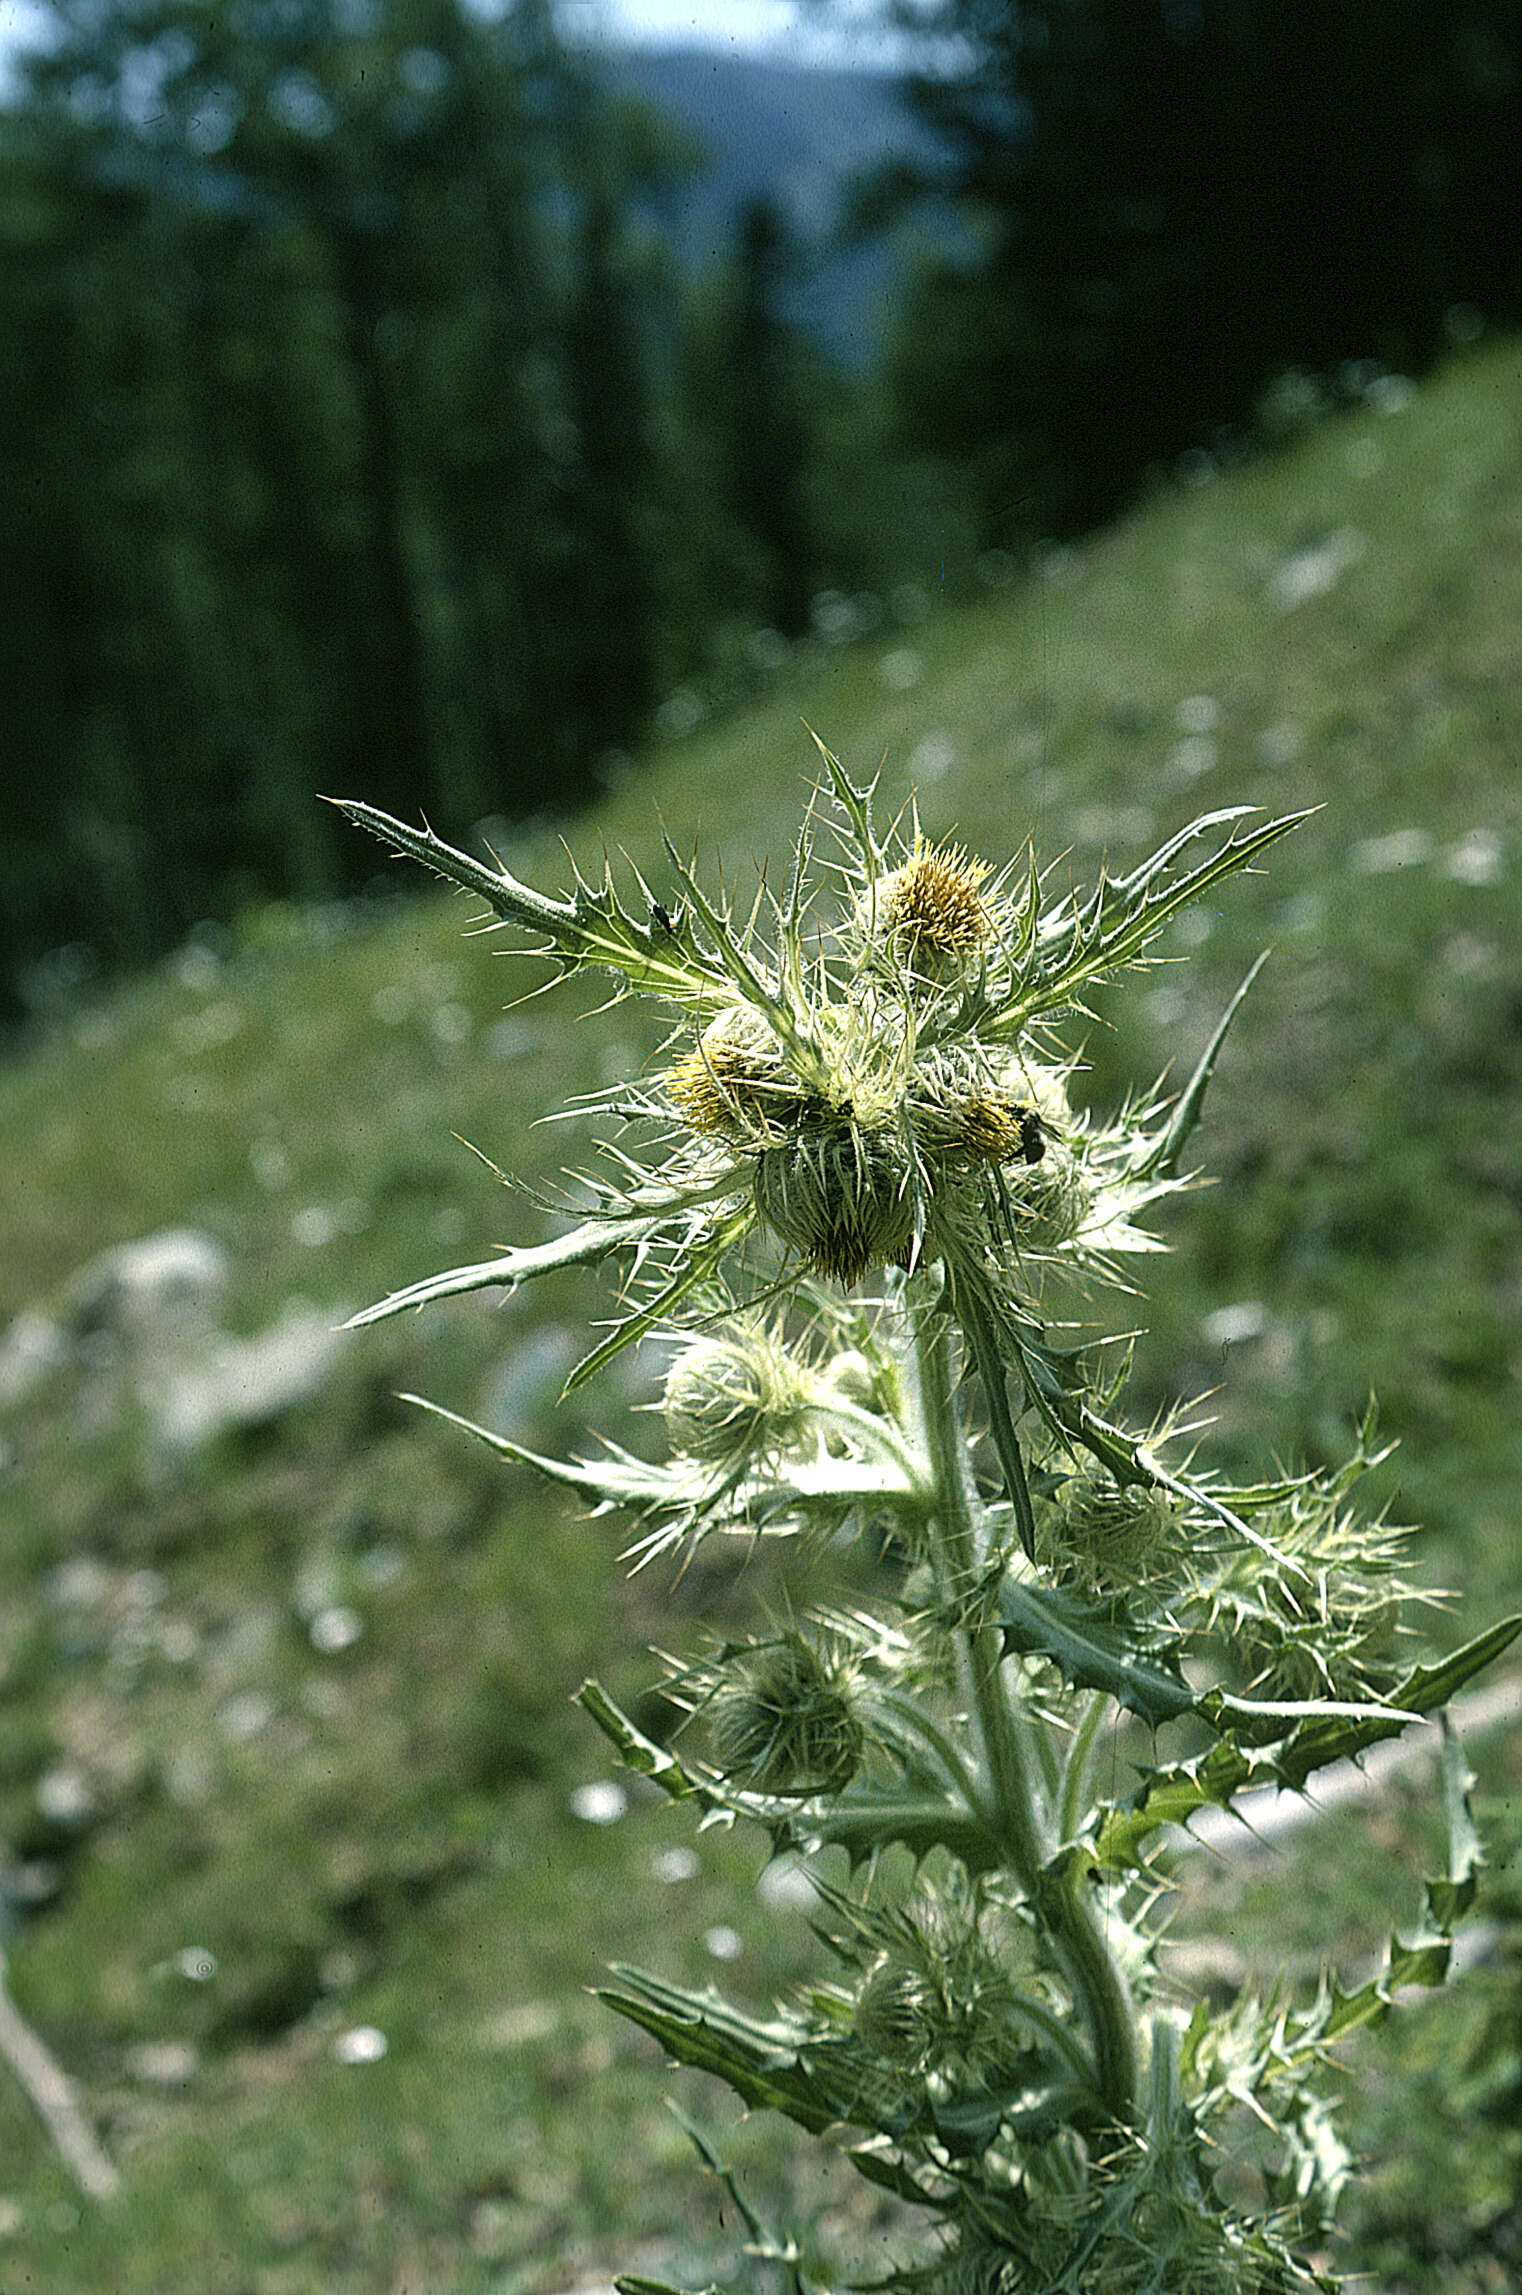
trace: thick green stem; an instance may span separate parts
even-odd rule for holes
[[[1035,1894],[1043,1866],[1053,1846],[1035,1750],[1023,1715],[1015,1713],[1002,1684],[1003,1642],[997,1627],[975,1621],[956,1628],[959,1672],[990,1795],[1007,1845],[1011,1868],[1027,1896]],[[919,1384],[926,1445],[935,1491],[932,1557],[940,1595],[950,1610],[967,1612],[975,1603],[985,1561],[980,1533],[982,1516],[955,1402],[950,1330],[944,1317],[933,1311],[922,1316],[917,1329]]]
[[[1014,1696],[999,1629],[974,1618],[956,1629],[960,1678],[984,1769],[992,1819],[1013,1876],[1047,1930],[1050,1947],[1070,1986],[1089,2038],[1098,2092],[1106,2110],[1119,2120],[1135,2116],[1138,2051],[1135,2011],[1123,1972],[1109,1949],[1083,1878],[1048,1869],[1058,1842],[1035,1735],[1039,1725]],[[981,1508],[956,1399],[950,1322],[939,1310],[925,1309],[916,1319],[916,1347],[925,1442],[936,1488],[932,1555],[940,1593],[952,1609],[972,1610],[986,1561]]]
[[[1095,1742],[1109,1706],[1109,1699],[1101,1692],[1095,1692],[1090,1697],[1078,1724],[1064,1763],[1059,1818],[1060,1837],[1064,1843],[1075,1838],[1081,1821],[1082,1802]]]

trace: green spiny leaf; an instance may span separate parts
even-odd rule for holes
[[[620,1353],[662,1323],[679,1303],[710,1279],[728,1252],[750,1231],[756,1217],[749,1203],[725,1217],[706,1238],[690,1246],[681,1256],[672,1277],[648,1303],[622,1317],[608,1337],[577,1364],[565,1382],[563,1395],[568,1396]]]
[[[1072,1686],[1103,1691],[1154,1729],[1195,1709],[1196,1697],[1175,1666],[1145,1648],[1123,1617],[1108,1607],[1102,1608],[1068,1589],[1006,1578],[999,1588],[997,1615],[1007,1649],[1048,1659]]]
[[[733,992],[761,1014],[785,1048],[799,1077],[815,1088],[824,1088],[830,1072],[824,1056],[808,1035],[796,1014],[762,977],[745,952],[742,935],[737,935],[728,919],[709,900],[688,864],[684,862],[669,838],[664,839],[669,861],[689,904],[708,930]]]
[[[1117,1868],[1138,1862],[1143,1841],[1162,1826],[1184,1824],[1205,1805],[1229,1806],[1239,1793],[1260,1783],[1299,1791],[1315,1773],[1341,1759],[1352,1758],[1382,1740],[1400,1734],[1413,1718],[1439,1709],[1471,1678],[1506,1650],[1522,1630],[1522,1617],[1514,1617],[1495,1626],[1443,1660],[1415,1667],[1395,1688],[1384,1712],[1310,1711],[1307,1718],[1274,1744],[1247,1747],[1223,1738],[1197,1759],[1149,1772],[1130,1803],[1113,1805],[1103,1813],[1092,1849],[1097,1864]]]
[[[683,1762],[680,1758],[648,1737],[621,1711],[596,1680],[587,1679],[576,1693],[575,1702],[584,1710],[614,1746],[623,1767],[653,1783],[673,1801],[694,1800],[707,1810],[733,1814],[733,1798],[721,1792],[716,1785]]]
[[[544,1244],[512,1250],[495,1259],[453,1269],[423,1279],[356,1313],[344,1327],[355,1329],[455,1296],[496,1286],[511,1291],[521,1283],[571,1265],[597,1263],[621,1249],[636,1245],[658,1233],[666,1214],[625,1219],[593,1219]]]
[[[716,1011],[724,1001],[727,977],[712,953],[701,946],[685,919],[673,920],[652,903],[648,923],[629,916],[618,903],[609,880],[594,890],[578,878],[576,897],[568,901],[542,895],[500,866],[491,868],[444,842],[430,828],[414,829],[374,807],[354,800],[330,799],[342,813],[383,842],[484,901],[496,918],[547,937],[550,952],[569,968],[607,969],[620,976],[627,988],[657,995],[698,1012]]]
[[[883,858],[871,822],[872,784],[860,790],[851,782],[838,759],[811,728],[807,728],[826,767],[836,802],[850,823],[865,881],[870,882],[880,870]]]
[[[990,1431],[1003,1473],[1023,1551],[1029,1561],[1035,1558],[1035,1528],[1034,1515],[1019,1439],[1008,1402],[1006,1360],[1001,1353],[993,1320],[985,1305],[981,1283],[963,1282],[954,1285],[955,1309],[971,1350],[988,1409]]]
[[[811,1848],[844,1847],[853,1867],[871,1861],[897,1842],[919,1862],[937,1848],[949,1851],[973,1874],[996,1870],[1003,1861],[1004,1845],[996,1828],[964,1802],[950,1795],[854,1787],[826,1803],[800,1811],[790,1819],[789,1830]]]
[[[597,1996],[618,2013],[648,2031],[676,2061],[723,2079],[751,2109],[773,2108],[815,2135],[835,2124],[841,2115],[834,2104],[822,2098],[798,2054],[803,2035],[780,2025],[765,2025],[730,2008],[711,1988],[698,1994],[621,1965],[611,1970],[620,1988],[601,1988]]]
[[[1064,909],[1043,920],[1033,966],[1015,981],[989,1021],[990,1029],[1010,1038],[1042,1017],[1078,1001],[1085,986],[1137,961],[1174,915],[1230,874],[1246,866],[1271,843],[1310,816],[1307,811],[1276,818],[1242,834],[1235,826],[1214,855],[1171,883],[1159,883],[1187,843],[1228,822],[1235,824],[1249,808],[1238,807],[1207,814],[1171,839],[1126,879],[1109,881],[1103,877],[1084,908]]]
[[[1442,1715],[1442,1774],[1449,1851],[1444,1874],[1427,1880],[1427,1914],[1438,1934],[1447,1936],[1470,1909],[1476,1892],[1478,1872],[1484,1861],[1482,1846],[1468,1799],[1476,1781],[1446,1714]]]

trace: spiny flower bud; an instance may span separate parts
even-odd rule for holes
[[[935,2277],[935,2295],[1015,2295],[1022,2284],[1031,2285],[1027,2262],[1019,2253],[974,2230],[965,2230],[958,2245],[947,2254]]]
[[[868,925],[875,924],[877,937],[896,942],[916,965],[930,968],[971,955],[989,939],[994,927],[981,892],[989,869],[959,848],[935,847],[918,838],[908,860],[882,878],[865,897],[871,908]]]
[[[841,1790],[861,1766],[865,1734],[853,1701],[851,1672],[844,1663],[828,1658],[796,1632],[788,1632],[774,1642],[757,1645],[733,1661],[714,1692],[708,1708],[715,1760],[727,1779],[762,1793],[807,1795]]]
[[[1122,1484],[1102,1468],[1083,1473],[1069,1483],[1061,1499],[1060,1544],[1064,1555],[1082,1564],[1093,1575],[1104,1578],[1134,1572],[1158,1551],[1174,1525],[1174,1504],[1163,1491],[1141,1483]]]
[[[777,1338],[760,1326],[738,1325],[727,1335],[700,1338],[686,1345],[668,1370],[662,1405],[673,1449],[711,1465],[734,1468],[794,1445],[807,1427],[812,1383]]]
[[[890,2063],[910,2070],[921,2069],[932,2057],[942,2036],[944,2015],[937,1991],[924,1971],[890,1954],[883,1957],[870,1971],[857,1996],[853,2021],[857,2039],[872,2053]]]
[[[1288,1588],[1265,1587],[1265,1600],[1238,1630],[1234,1646],[1254,1693],[1271,1698],[1358,1697],[1376,1692],[1391,1679],[1401,1604],[1394,1596],[1354,1591],[1341,1600],[1335,1577],[1322,1582],[1317,1598],[1300,1605]]]
[[[1048,1251],[1072,1240],[1082,1227],[1093,1197],[1079,1163],[1070,1150],[1052,1146],[1041,1161],[1018,1172],[1010,1185],[1010,1198],[1016,1214],[1016,1231],[1022,1246],[1034,1251]]]
[[[1046,1107],[1039,1105],[1021,1063],[993,1057],[965,1046],[930,1048],[915,1066],[909,1094],[909,1111],[917,1147],[927,1160],[952,1169],[1041,1162],[1047,1151]],[[1049,1078],[1040,1077],[1044,1095],[1050,1100]],[[1055,1108],[1065,1119],[1067,1107],[1058,1097]]]
[[[667,1068],[664,1081],[669,1098],[692,1129],[705,1136],[733,1141],[761,1137],[795,1110],[799,1091],[787,1070],[780,1046],[760,1014],[748,1006],[734,1005],[713,1019],[696,1045]]]
[[[794,1136],[764,1150],[757,1161],[754,1182],[756,1209],[781,1241],[798,1251],[810,1269],[849,1287],[875,1267],[909,1262],[915,1242],[914,1204],[906,1158],[893,1134],[863,1131],[843,1118],[802,1126]]]

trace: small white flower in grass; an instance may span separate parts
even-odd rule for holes
[[[919,682],[923,674],[923,657],[915,648],[897,646],[880,657],[877,667],[879,680],[890,692],[906,692]]]
[[[1303,727],[1286,718],[1264,728],[1258,736],[1255,746],[1260,763],[1272,769],[1287,767],[1295,762],[1302,752],[1304,745]]]
[[[1213,695],[1195,694],[1182,698],[1176,708],[1176,722],[1180,733],[1188,735],[1206,735],[1214,732],[1218,727],[1220,719],[1220,704]]]
[[[456,1048],[469,1040],[474,1028],[473,1018],[468,1008],[461,1004],[450,1002],[437,1007],[431,1015],[429,1025],[431,1034],[438,1045],[446,1049]]]
[[[590,1782],[574,1790],[569,1801],[573,1814],[583,1821],[595,1825],[606,1826],[616,1823],[627,1812],[628,1796],[624,1787],[615,1780],[602,1779]]]
[[[1175,746],[1170,762],[1175,777],[1185,782],[1196,780],[1213,769],[1219,760],[1219,748],[1214,738],[1205,734],[1190,734]]]
[[[663,701],[655,712],[656,729],[661,738],[680,739],[691,733],[702,720],[706,710],[701,697],[691,689],[683,688],[674,692]]]
[[[1217,923],[1216,913],[1204,907],[1186,910],[1176,921],[1175,934],[1177,945],[1182,949],[1192,950],[1202,946],[1211,938]]]
[[[1075,548],[1065,545],[1053,545],[1042,551],[1037,559],[1037,570],[1042,579],[1059,588],[1069,588],[1081,580],[1085,569],[1081,553]]]
[[[1371,383],[1365,393],[1366,402],[1378,415],[1393,416],[1405,412],[1417,396],[1416,384],[1410,378],[1400,374],[1386,374],[1378,377]]]
[[[814,632],[828,644],[840,644],[857,635],[860,626],[856,607],[851,599],[839,591],[825,589],[811,601],[810,615]]]
[[[1445,849],[1439,864],[1444,875],[1456,882],[1472,885],[1490,885],[1499,881],[1503,873],[1503,856],[1501,840],[1497,832],[1490,827],[1476,827]]]
[[[1149,1017],[1157,1027],[1165,1029],[1173,1027],[1181,1020],[1187,1008],[1188,1000],[1181,990],[1171,984],[1149,989],[1144,1000]]]
[[[942,778],[956,762],[956,752],[952,743],[941,735],[927,735],[917,744],[910,757],[909,764],[912,773],[919,782],[932,782]]]
[[[200,2065],[199,2053],[192,2043],[170,2040],[138,2044],[127,2051],[124,2061],[129,2076],[144,2085],[162,2088],[184,2087],[193,2078]]]
[[[262,1691],[251,1689],[234,1694],[220,1709],[219,1718],[224,1733],[233,1743],[246,1743],[257,1737],[269,1724],[274,1716],[275,1708],[272,1699]]]
[[[308,1630],[311,1646],[320,1654],[336,1654],[354,1645],[363,1635],[363,1620],[356,1610],[346,1605],[333,1605],[322,1608],[311,1619]]]
[[[1201,1325],[1202,1335],[1209,1344],[1223,1348],[1246,1343],[1264,1335],[1272,1321],[1269,1312],[1263,1301],[1247,1300],[1230,1304],[1208,1315]]]
[[[45,1772],[36,1782],[35,1801],[39,1814],[49,1822],[63,1829],[72,1829],[87,1822],[95,1811],[95,1799],[88,1780],[80,1769],[67,1765],[61,1765]]]
[[[366,2065],[380,2061],[388,2051],[387,2036],[376,2026],[362,2025],[347,2029],[336,2036],[332,2044],[331,2052],[335,2060],[346,2065]]]
[[[818,1893],[807,1862],[794,1854],[785,1854],[772,1860],[761,1873],[756,1884],[756,1894],[770,1908],[807,1908],[817,1903]]]
[[[64,1608],[88,1607],[103,1602],[110,1590],[112,1581],[104,1566],[93,1557],[78,1557],[60,1565],[48,1580],[48,1596],[56,1606]]]
[[[1282,611],[1291,611],[1335,588],[1344,574],[1365,555],[1367,538],[1354,528],[1337,529],[1321,541],[1291,555],[1279,564],[1269,584],[1271,599]]]
[[[267,1192],[276,1192],[289,1183],[292,1171],[291,1157],[283,1144],[275,1140],[255,1141],[249,1152],[249,1165],[256,1183]]]
[[[763,627],[751,633],[746,642],[746,650],[757,668],[766,672],[775,672],[785,665],[791,648],[788,640],[782,633],[771,627]]]
[[[193,991],[205,991],[219,979],[222,968],[222,959],[216,947],[203,939],[191,939],[173,960],[173,968],[182,986]]]
[[[1433,857],[1436,842],[1430,831],[1422,827],[1412,827],[1362,841],[1352,852],[1352,866],[1361,873],[1376,875],[1427,862]]]

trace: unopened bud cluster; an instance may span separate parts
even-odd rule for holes
[[[1040,1252],[1068,1243],[1082,1224],[1089,1198],[1072,1154],[1061,1154],[1044,1186],[1027,1177],[1047,1157],[1051,1113],[1067,1111],[1053,1079],[1044,1078],[1046,1108],[1037,1105],[1024,1063],[996,1044],[918,1038],[932,999],[974,969],[1007,919],[1002,902],[989,898],[986,865],[917,839],[910,857],[860,892],[843,936],[858,968],[858,994],[823,998],[802,1014],[797,1041],[753,1003],[738,1000],[714,1016],[664,1071],[664,1089],[671,1107],[692,1132],[742,1160],[760,1222],[806,1270],[850,1287],[882,1267],[910,1268],[941,1255],[949,1231],[968,1216],[958,1198],[979,1174],[1006,1173],[1022,1246]]]

